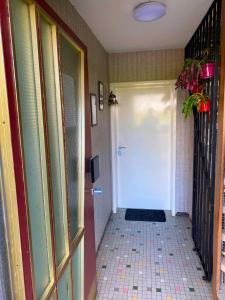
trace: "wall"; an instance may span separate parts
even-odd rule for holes
[[[122,82],[143,81],[160,80],[175,79],[180,71],[183,63],[184,57],[184,49],[174,49],[172,50],[166,50],[148,51],[142,52],[120,53],[114,53],[109,55],[109,78],[110,82]]]
[[[114,53],[109,55],[109,78],[111,83],[139,81],[168,80],[176,79],[180,71],[181,71],[184,60],[184,49],[175,49],[173,50],[164,50],[124,53]],[[193,135],[194,131],[193,126],[193,117],[185,120],[181,112],[183,100],[185,99],[185,95],[182,91],[178,91],[176,122],[176,129],[177,133],[176,140],[176,169],[175,173],[176,179],[175,195],[176,199],[176,212],[188,212],[191,217],[192,205],[192,188],[193,156]]]
[[[191,218],[192,214],[192,203],[193,181],[193,170],[194,138],[194,120],[193,115],[186,119],[184,117],[182,114],[182,104],[184,100],[187,95],[188,94],[180,89],[178,90],[177,109],[177,114],[176,137],[176,185],[175,189],[176,205],[176,212],[184,212],[188,213]]]
[[[98,126],[92,128],[92,143],[93,155],[99,154],[100,160],[100,177],[94,186],[101,187],[104,195],[95,197],[94,201],[95,221],[96,249],[98,246],[100,241],[110,214],[112,209],[111,192],[111,177],[110,154],[109,106],[105,102],[104,111],[98,111]],[[98,80],[102,81],[105,85],[108,93],[108,55],[88,26],[69,1],[65,0],[46,0],[69,26],[88,48],[89,87],[89,91],[97,94],[98,90],[97,89]],[[106,102],[107,100],[107,94],[106,96]]]

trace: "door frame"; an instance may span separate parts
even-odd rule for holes
[[[5,226],[7,253],[9,256],[9,272],[10,282],[8,283],[10,286],[12,295],[17,299],[25,299],[24,272],[21,251],[21,244],[20,235],[18,234],[20,227],[19,228],[18,210],[16,190],[16,184],[14,168],[11,135],[10,119],[9,112],[6,81],[3,51],[2,34],[0,31],[0,80],[1,84],[0,95],[0,168],[0,192],[2,198],[3,214],[4,215],[3,222],[0,226]]]
[[[113,213],[117,212],[119,194],[118,189],[118,157],[117,153],[118,145],[118,112],[117,105],[112,105],[110,111],[110,120],[111,150],[112,172],[112,209]],[[177,97],[177,93],[174,87],[173,97],[173,101],[172,108],[173,106],[172,117],[172,127],[171,138],[172,142],[171,161],[171,179],[170,184],[171,188],[170,197],[172,216],[175,216],[176,213],[175,208],[175,182],[176,160],[176,117]],[[168,86],[175,87],[175,80],[158,80],[156,81],[149,81],[114,83],[110,83],[110,90],[117,96],[118,104],[120,100],[118,96],[118,89],[123,88],[135,87],[142,86],[150,86],[154,87],[161,86]]]

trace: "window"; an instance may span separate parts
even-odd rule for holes
[[[60,92],[60,86],[58,64],[58,59],[56,33],[56,26],[52,24],[42,15],[40,15],[40,21],[41,35],[43,59],[45,92],[45,99],[46,103],[48,132],[52,182],[52,191],[54,211],[54,228],[56,247],[56,262],[58,267],[68,255],[69,246],[68,243],[67,205],[66,184],[66,176],[64,156],[64,149],[62,119],[62,114]]]
[[[83,79],[81,66],[82,58],[82,54],[80,50],[75,47],[71,41],[62,34],[60,34],[60,56],[62,68],[63,103],[64,109],[65,138],[66,144],[66,152],[67,174],[69,206],[69,213],[71,233],[71,239],[74,240],[83,222],[81,214],[82,206],[82,201],[79,201],[84,197],[83,193],[84,189],[84,182],[82,177],[83,171],[83,146],[82,137],[83,117],[82,110],[83,112],[82,97],[82,83]]]

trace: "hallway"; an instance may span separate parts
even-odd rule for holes
[[[169,300],[176,299],[212,299],[211,284],[202,280],[203,273],[200,261],[196,253],[192,250],[194,246],[191,236],[191,223],[186,216],[178,216],[174,218],[167,212],[167,223],[135,222],[125,221],[124,217],[125,213],[125,209],[119,209],[117,214],[112,215],[106,230],[98,252],[97,261],[97,271],[98,293],[97,300],[116,299],[114,300],[125,299],[138,300],[161,299]]]
[[[0,257],[4,263],[0,265],[0,300],[174,300],[191,299],[225,300],[225,236],[225,8],[225,0],[158,0],[154,1],[132,0],[0,0],[0,222],[1,242]],[[136,221],[125,221],[126,208],[163,210],[163,213],[151,212],[150,216],[142,216],[147,212],[130,212],[142,217]]]

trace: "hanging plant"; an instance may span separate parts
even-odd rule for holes
[[[176,87],[176,89],[180,87],[181,88],[187,90],[191,92],[194,90],[198,89],[200,84],[199,81],[199,75],[201,71],[201,60],[189,58],[185,60],[185,61],[183,69],[178,78],[175,85]]]
[[[190,95],[186,99],[183,105],[182,111],[186,119],[190,115],[194,107],[196,107],[198,112],[206,112],[210,111],[210,100],[208,95],[204,92],[205,88],[205,83],[206,83],[205,79],[212,78],[214,75],[214,67],[213,54],[212,49],[205,49],[203,53],[203,58],[200,60],[196,58],[190,58],[186,59],[184,64],[183,69],[178,78],[175,85],[177,90],[178,87],[188,91]]]
[[[190,94],[186,99],[183,105],[182,113],[183,113],[185,118],[189,117],[191,114],[193,110],[193,108],[197,108],[197,111],[200,112],[209,112],[210,110],[210,100],[207,94],[203,92],[198,92],[196,93]]]
[[[212,78],[214,75],[214,58],[213,49],[206,48],[203,52],[203,57],[201,60],[196,58],[188,58],[185,60],[183,68],[176,82],[176,88],[181,88],[187,90],[191,92],[195,89],[202,85],[204,83],[204,79]]]

